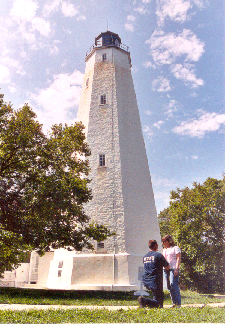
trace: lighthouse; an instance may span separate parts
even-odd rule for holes
[[[138,267],[142,265],[142,257],[148,250],[148,243],[149,239],[161,240],[150,174],[137,103],[131,72],[131,60],[129,48],[121,43],[121,39],[118,34],[107,31],[96,36],[94,44],[86,54],[86,66],[77,118],[85,127],[86,139],[91,151],[89,159],[91,169],[90,176],[93,199],[85,207],[85,212],[93,220],[108,227],[116,234],[103,242],[94,242],[95,252],[86,252],[74,258],[71,285],[111,286],[115,289],[131,289],[138,285]],[[91,267],[88,274],[87,267]]]
[[[93,199],[84,206],[86,215],[93,221],[108,227],[115,235],[109,237],[103,242],[93,242],[94,250],[75,251],[71,252],[63,249],[47,252],[43,257],[39,257],[37,253],[32,253],[29,271],[29,283],[34,284],[38,287],[46,287],[54,289],[97,290],[135,290],[139,288],[138,269],[143,263],[143,257],[148,250],[148,241],[152,239],[161,240],[150,174],[136,97],[131,72],[131,60],[129,48],[121,43],[121,39],[118,34],[107,31],[98,35],[85,57],[86,65],[77,119],[83,123],[85,127],[86,140],[91,151],[89,161],[91,170],[89,175]]]

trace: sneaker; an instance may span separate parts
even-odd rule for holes
[[[144,298],[141,296],[139,296],[138,299],[139,304],[139,308],[143,308],[146,307],[145,298]]]
[[[145,301],[146,307],[153,308],[159,308],[160,306],[158,301],[156,300],[150,299],[152,300],[148,299],[145,299]]]

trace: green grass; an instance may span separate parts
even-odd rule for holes
[[[11,304],[56,305],[126,305],[131,306],[138,305],[136,297],[133,292],[98,291],[81,291],[59,290],[35,289],[4,288],[0,288],[0,304],[6,303]],[[224,299],[215,298],[211,295],[202,295],[195,292],[189,291],[182,291],[182,304],[192,304],[196,303],[203,304],[221,302],[225,301]],[[164,304],[171,304],[171,300],[168,291],[165,291],[165,297]]]
[[[101,310],[90,310],[86,309],[78,310],[54,310],[39,311],[35,310],[23,311],[0,311],[0,322],[3,323],[85,323],[137,323],[172,323],[170,322],[177,323],[181,322],[186,323],[210,323],[225,323],[225,314],[224,309],[206,307],[201,309],[202,308],[158,309],[141,309],[125,311],[121,309],[117,311]]]
[[[177,323],[181,322],[188,323],[197,323],[201,322],[221,323],[225,322],[225,308],[213,308],[207,306],[203,308],[190,308],[188,307],[176,309],[172,308],[156,309],[136,309],[111,311],[106,309],[97,310],[81,309],[75,309],[65,310],[61,309],[55,310],[32,310],[22,311],[0,310],[0,323],[107,323],[166,323],[170,322]],[[34,289],[0,288],[0,303],[18,304],[49,305],[125,305],[131,306],[138,305],[137,298],[132,292],[91,291],[73,291]],[[205,304],[219,302],[224,302],[225,300],[217,298],[211,295],[204,295],[189,291],[182,291],[182,304]],[[169,293],[165,291],[165,304],[171,304]]]

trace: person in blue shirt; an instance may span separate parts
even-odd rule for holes
[[[150,240],[148,244],[150,251],[143,257],[144,269],[143,279],[143,283],[146,288],[151,291],[153,295],[153,299],[144,298],[141,295],[138,299],[140,307],[148,307],[152,308],[154,307],[158,307],[162,308],[164,299],[163,284],[163,266],[167,270],[169,270],[169,264],[161,253],[157,252],[158,250],[158,244],[156,240]]]

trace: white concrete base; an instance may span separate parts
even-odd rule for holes
[[[32,289],[47,289],[46,285],[43,285],[39,284],[41,285],[37,284],[25,284],[19,288]]]
[[[128,285],[124,286],[120,285],[71,285],[71,290],[92,290],[109,291],[134,291],[139,288],[135,285]]]
[[[61,289],[84,290],[97,290],[120,291],[127,291],[138,290],[140,286],[140,283],[138,279],[138,267],[142,265],[143,256],[137,255],[133,255],[125,253],[115,254],[98,253],[82,254],[75,254],[74,252],[68,253],[61,250],[61,254],[58,250],[50,262],[49,272],[47,266],[45,271],[48,271],[48,277],[45,287],[51,289]],[[43,274],[44,268],[42,268],[42,278],[47,276]],[[38,286],[44,283],[38,280]]]
[[[19,288],[38,289],[65,290],[87,290],[110,291],[135,291],[139,288],[135,285],[129,285],[125,286],[117,285],[72,285],[68,287],[62,288],[52,287],[54,288],[47,288],[46,286],[37,284],[25,284]]]

